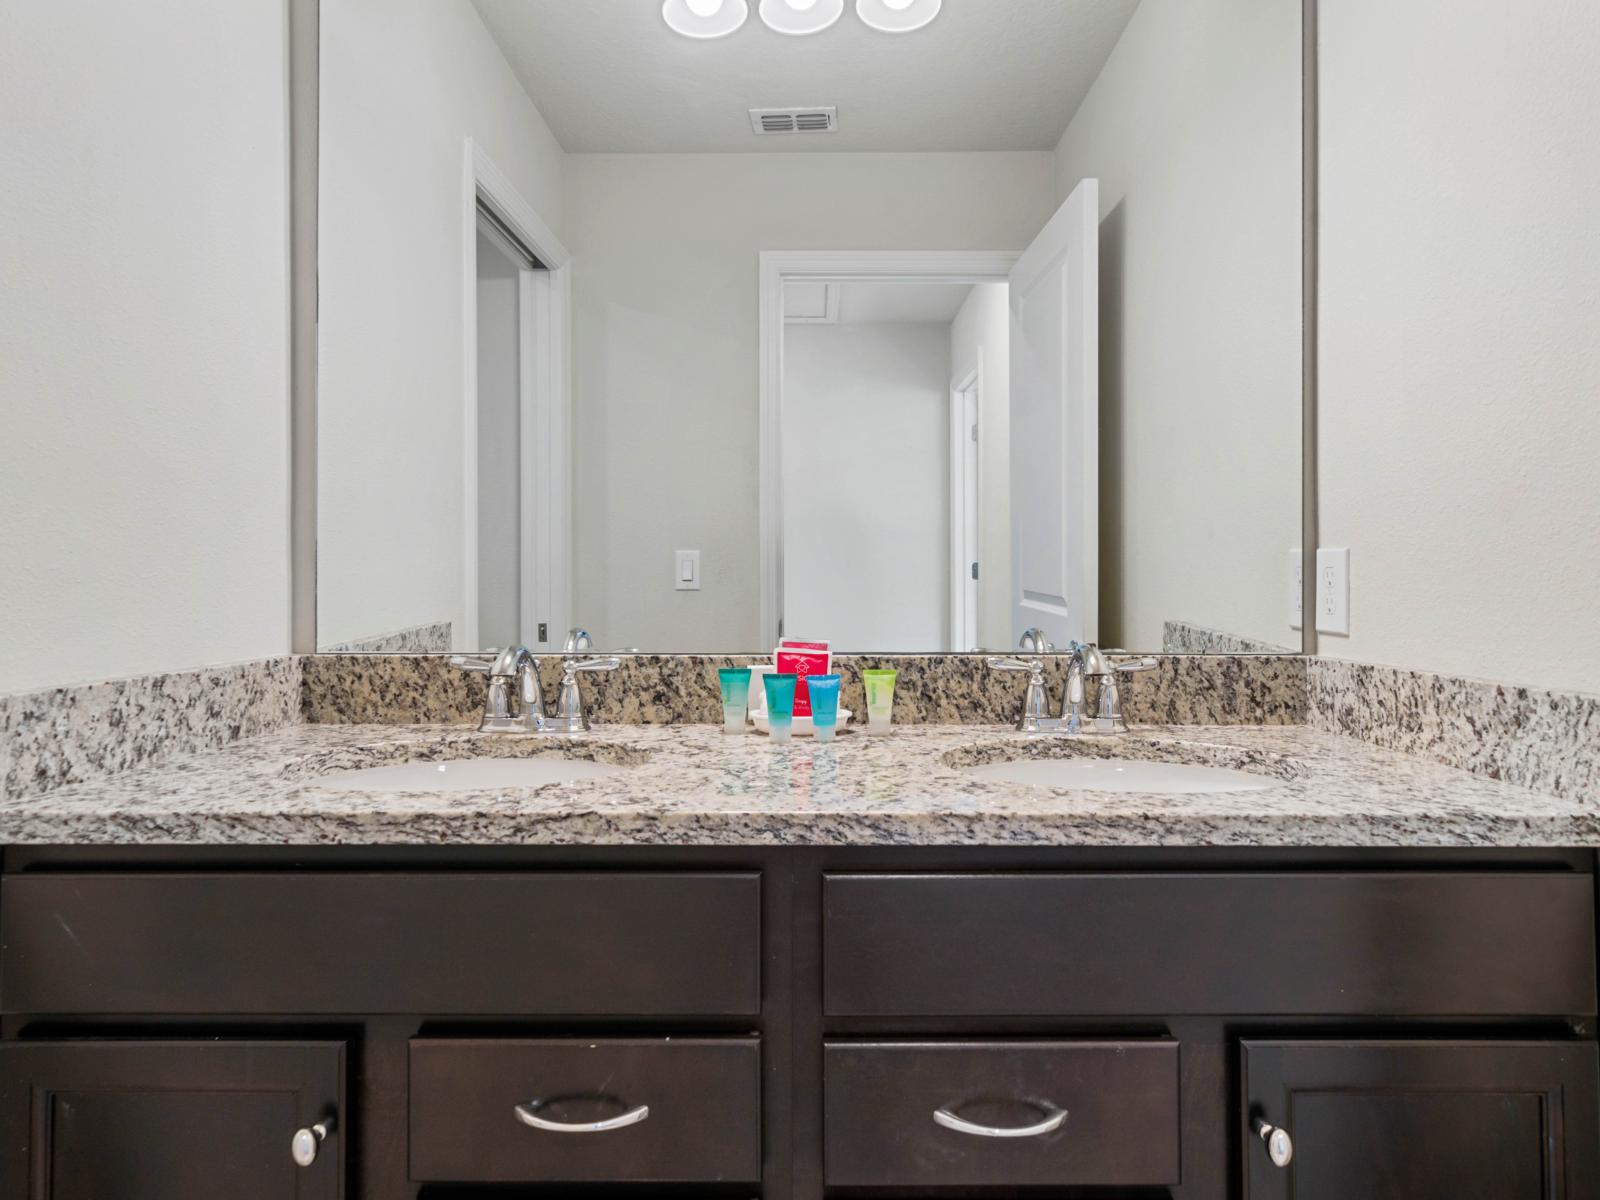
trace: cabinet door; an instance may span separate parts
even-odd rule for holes
[[[0,1044],[0,1200],[335,1200],[342,1195],[341,1136],[343,1053],[342,1043],[77,1041]],[[309,1131],[320,1123],[324,1137]]]
[[[1248,1041],[1244,1043],[1244,1170],[1248,1200],[1586,1200],[1600,1196],[1600,1168],[1597,1164],[1597,1057],[1594,1043]],[[1289,1135],[1277,1140],[1278,1157],[1292,1149],[1288,1163],[1279,1166],[1268,1148],[1273,1128]]]

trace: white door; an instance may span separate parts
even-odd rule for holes
[[[1097,639],[1098,623],[1098,180],[1084,179],[1017,262],[1010,275],[1011,339],[1010,425],[1013,550],[1013,644],[1028,627],[1040,627],[1055,645]]]

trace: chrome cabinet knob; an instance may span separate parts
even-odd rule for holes
[[[1253,1130],[1264,1144],[1269,1157],[1274,1165],[1280,1168],[1286,1168],[1293,1160],[1294,1148],[1291,1136],[1287,1130],[1274,1126],[1260,1117],[1253,1120]]]
[[[333,1121],[331,1117],[307,1127],[302,1127],[294,1133],[291,1143],[291,1152],[294,1162],[301,1167],[309,1167],[315,1163],[322,1145],[333,1128]]]

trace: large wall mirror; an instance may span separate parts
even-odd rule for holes
[[[1302,0],[813,0],[416,0],[320,0],[316,624],[319,650],[469,650],[517,643],[552,651],[580,624],[597,647],[667,652],[766,652],[780,636],[827,640],[839,651],[928,652],[1015,648],[1026,630],[1140,652],[1298,652],[1295,557],[1302,538]]]

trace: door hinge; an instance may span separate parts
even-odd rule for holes
[[[971,565],[971,579],[975,581],[979,580],[979,565],[975,560]]]
[[[975,424],[971,426],[970,433],[972,442],[977,443],[979,439],[978,430],[978,426]]]

